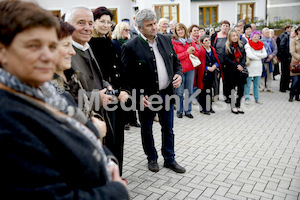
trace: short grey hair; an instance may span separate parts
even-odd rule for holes
[[[156,15],[152,10],[148,9],[142,9],[144,10],[140,10],[136,15],[136,22],[139,28],[140,27],[141,29],[145,28],[143,27],[144,21],[148,20],[152,20],[156,19]]]
[[[238,21],[238,23],[242,22],[245,26],[246,24],[246,20],[242,19]]]
[[[270,29],[266,27],[262,29],[262,33],[263,33],[268,30]]]
[[[85,10],[90,12],[93,17],[93,14],[91,10],[87,7],[83,6],[75,6],[73,7],[67,12],[65,17],[65,21],[71,24],[73,20],[75,12],[79,11],[80,10]]]
[[[168,21],[169,24],[169,20],[166,18],[161,18],[158,23],[159,26],[163,21]]]
[[[169,23],[169,25],[173,24],[176,25],[176,22],[173,20],[172,19]]]

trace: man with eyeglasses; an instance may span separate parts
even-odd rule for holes
[[[159,167],[157,162],[158,156],[155,148],[152,130],[154,116],[158,113],[160,123],[162,127],[162,154],[164,158],[164,167],[169,168],[178,173],[185,173],[185,168],[181,166],[175,161],[173,124],[174,120],[174,102],[166,100],[168,96],[174,95],[174,88],[178,88],[182,81],[182,68],[173,47],[170,38],[157,32],[156,14],[151,9],[145,9],[138,12],[136,16],[136,21],[141,34],[137,37],[126,43],[122,47],[122,53],[121,57],[124,69],[126,79],[125,81],[128,88],[137,93],[137,101],[139,109],[139,113],[141,125],[141,134],[143,147],[148,160],[148,169],[153,172],[159,172]],[[151,101],[154,96],[155,100]]]

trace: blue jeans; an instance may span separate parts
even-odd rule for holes
[[[189,103],[187,108],[185,107],[184,106],[183,98],[184,90],[187,89],[188,91],[188,96],[185,96],[185,101],[187,101],[189,97],[193,94],[193,86],[195,73],[194,70],[189,71],[184,73],[183,72],[182,83],[179,88],[176,89],[176,94],[179,96],[180,100],[180,106],[177,111],[177,113],[183,113],[183,109],[185,112],[185,114],[191,114],[192,102]]]
[[[246,79],[247,83],[246,82],[244,91],[245,99],[245,100],[249,100],[250,86],[251,86],[252,78],[253,78],[253,91],[255,100],[259,100],[259,85],[261,77],[260,76],[256,76],[256,77],[249,77]]]
[[[291,76],[292,82],[292,84],[290,90],[290,98],[292,98],[296,95],[297,95],[296,98],[298,97],[299,99],[300,87],[300,75],[294,75],[296,76]]]
[[[174,104],[170,104],[170,110],[167,111],[165,108],[165,95],[161,95],[163,102],[163,107],[160,111],[156,112],[152,111],[146,107],[144,111],[139,111],[139,117],[141,124],[141,133],[142,143],[144,151],[147,156],[148,162],[153,160],[157,161],[158,155],[155,147],[152,128],[155,115],[158,113],[159,121],[161,126],[162,138],[162,146],[161,150],[165,161],[167,164],[171,164],[175,160],[174,145],[173,122],[174,124]]]

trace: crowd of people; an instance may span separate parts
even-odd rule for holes
[[[153,135],[152,127],[156,116],[161,126],[163,166],[179,173],[185,173],[186,169],[176,162],[174,147],[174,109],[178,118],[193,118],[191,97],[195,97],[199,103],[203,115],[214,113],[212,102],[219,100],[221,80],[226,104],[230,102],[232,114],[245,114],[241,106],[242,97],[249,105],[252,81],[255,104],[262,104],[259,95],[260,91],[274,93],[272,86],[275,71],[279,74],[278,61],[281,63],[280,92],[290,91],[289,101],[299,100],[300,84],[300,72],[289,70],[290,63],[300,63],[300,27],[286,26],[283,34],[276,38],[274,31],[267,28],[256,30],[255,24],[248,24],[242,19],[232,29],[229,21],[222,20],[219,32],[207,34],[205,28],[194,25],[188,26],[163,18],[157,21],[155,13],[149,9],[138,10],[134,16],[134,22],[131,26],[126,22],[121,22],[113,26],[113,14],[105,7],[99,7],[92,12],[89,8],[82,6],[75,6],[66,13],[61,21],[53,17],[51,13],[30,2],[5,0],[0,2],[0,88],[2,108],[0,112],[0,145],[3,162],[0,168],[1,180],[4,184],[3,195],[13,198],[48,199],[129,199],[127,183],[122,177],[124,142],[124,130],[129,130],[131,126],[140,127],[142,145],[148,161],[148,169],[153,172],[158,172],[160,168],[157,162],[158,156]]]

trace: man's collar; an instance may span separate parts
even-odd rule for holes
[[[146,41],[147,42],[154,43],[152,41],[147,38],[141,33],[140,36],[141,34],[142,39]],[[157,37],[157,34],[154,39],[155,41]]]
[[[73,45],[77,48],[82,51],[85,51],[90,48],[90,46],[87,42],[83,45],[82,45],[78,43],[73,40],[72,41],[72,45]]]
[[[133,27],[139,35],[140,31],[139,30],[138,28],[138,26],[137,28],[134,24]]]

